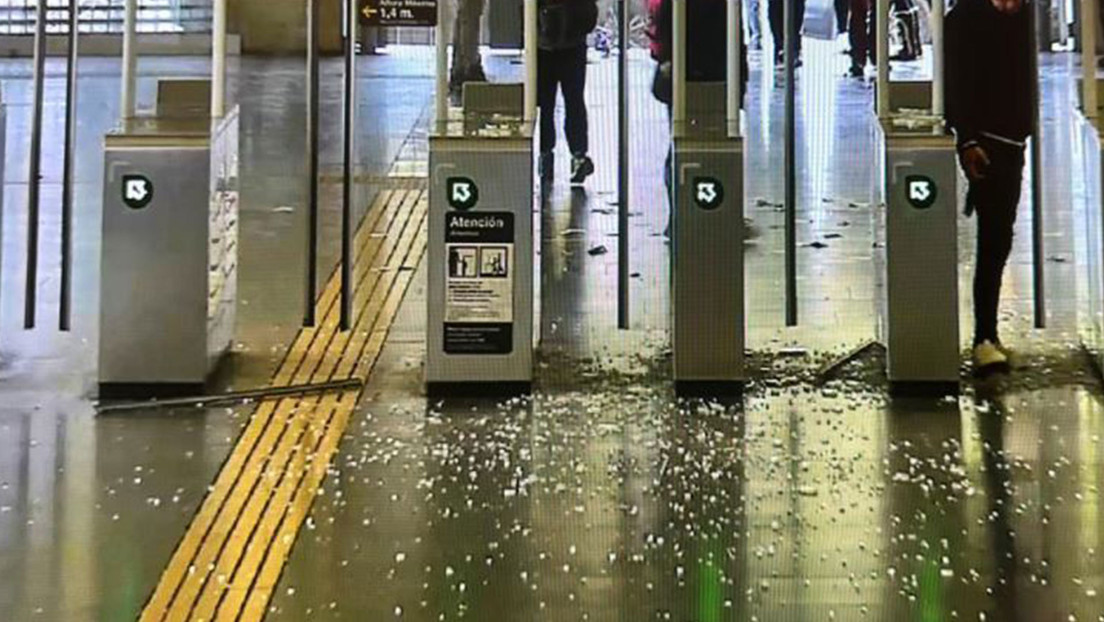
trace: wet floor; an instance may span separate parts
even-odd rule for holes
[[[871,84],[842,78],[847,62],[832,43],[810,42],[798,88],[801,327],[785,330],[782,311],[781,92],[775,74],[754,62],[747,117],[748,315],[753,381],[739,401],[677,401],[671,392],[667,336],[668,266],[661,170],[666,143],[665,112],[647,93],[651,67],[644,57],[633,62],[632,329],[616,331],[615,63],[594,58],[589,91],[597,175],[584,191],[569,191],[561,174],[541,210],[541,347],[534,395],[513,400],[427,401],[423,395],[425,268],[419,270],[359,406],[269,604],[270,619],[439,620],[1104,620],[1104,510],[1100,503],[1104,424],[1098,381],[1076,343],[1075,231],[1083,208],[1070,103],[1071,59],[1057,54],[1047,61],[1045,132],[1050,329],[1032,330],[1028,205],[1007,285],[1006,337],[1026,366],[1007,379],[964,383],[962,396],[889,399],[879,350],[872,349],[828,378],[817,373],[832,356],[877,336],[879,208],[873,196]],[[251,411],[243,407],[93,418],[87,394],[94,378],[95,305],[84,306],[73,337],[18,332],[19,248],[23,160],[10,149],[7,156],[1,348],[7,365],[0,380],[0,608],[14,619],[131,619],[139,612]],[[301,67],[292,61],[250,59],[241,65],[243,120],[243,291],[239,354],[223,382],[234,387],[265,381],[294,333],[301,313],[302,103]],[[398,54],[363,61],[364,178],[387,174],[395,157],[424,155],[423,113],[429,101],[431,57]],[[115,75],[109,62],[90,81],[80,180],[99,193],[98,135],[111,124]],[[336,187],[330,179],[323,267],[333,265]],[[971,222],[961,221],[962,291],[968,292]],[[25,65],[12,63],[5,100],[26,92]],[[9,108],[8,137],[26,135],[26,104]],[[88,225],[80,245],[85,266],[96,264],[95,225]],[[78,271],[78,289],[95,301],[95,267]],[[337,161],[339,125],[326,133],[328,173]],[[334,65],[325,101],[336,107],[341,89]],[[488,61],[495,76],[517,72],[508,57]],[[98,200],[79,204],[79,217],[94,224]],[[166,70],[202,72],[204,64],[183,64]]]

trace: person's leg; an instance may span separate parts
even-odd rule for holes
[[[865,68],[868,55],[870,42],[867,22],[869,14],[869,0],[850,0],[850,20],[848,33],[851,50],[850,52],[852,68],[852,75],[861,76]]]
[[[749,48],[753,50],[757,50],[761,49],[761,34],[760,11],[760,0],[745,0],[746,19],[748,24],[749,42]]]
[[[562,52],[563,63],[562,67],[561,82],[565,103],[565,130],[572,155],[571,183],[580,184],[594,172],[594,164],[588,155],[589,141],[588,115],[585,98],[585,90],[587,66],[587,48],[585,45],[572,50]]]
[[[1003,275],[1012,247],[1015,221],[1020,198],[1024,160],[1022,149],[987,142],[985,147],[991,161],[984,180],[971,181],[968,199],[977,214],[977,241],[974,285],[975,345],[988,341],[999,344],[998,315]]]
[[[774,51],[776,59],[780,61],[781,57],[784,53],[784,12],[784,7],[783,3],[787,0],[768,0],[768,15],[770,27],[774,44]]]
[[[834,0],[834,5],[837,29],[838,33],[848,32],[850,19],[850,0]]]
[[[538,105],[540,113],[539,144],[541,153],[551,153],[554,149],[556,144],[555,111],[558,81],[558,59],[556,53],[548,50],[538,50],[538,57],[537,85],[538,93]]]
[[[588,113],[585,100],[585,89],[587,69],[587,49],[585,45],[573,50],[564,50],[563,55],[564,64],[561,82],[565,105],[565,131],[572,156],[585,156],[589,151],[588,128]]]
[[[795,13],[794,15],[795,21],[795,30],[794,35],[796,39],[795,49],[797,57],[800,59],[803,50],[802,37],[806,8],[806,0],[793,0]]]

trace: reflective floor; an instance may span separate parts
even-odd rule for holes
[[[1006,289],[1005,336],[1025,366],[1006,379],[964,382],[962,396],[890,399],[877,349],[856,359],[825,384],[814,383],[817,369],[832,357],[878,335],[876,302],[885,290],[874,264],[882,253],[869,82],[842,78],[848,62],[834,42],[809,41],[798,85],[799,279],[801,326],[783,328],[782,89],[774,71],[753,60],[747,115],[748,326],[754,380],[739,401],[677,401],[671,392],[667,336],[668,266],[661,170],[667,139],[664,110],[649,95],[651,63],[641,56],[632,62],[631,330],[616,330],[616,60],[592,58],[588,95],[597,174],[582,191],[568,188],[566,153],[541,209],[541,350],[534,396],[512,400],[428,401],[423,394],[425,266],[416,272],[371,378],[268,603],[269,619],[440,620],[1104,620],[1104,508],[1101,504],[1104,421],[1099,382],[1076,344],[1075,236],[1083,207],[1069,56],[1045,57],[1044,95],[1048,329],[1033,330],[1029,206],[1025,200]],[[119,620],[137,616],[252,411],[251,405],[94,418],[89,398],[95,379],[99,138],[113,119],[117,65],[91,61],[82,87],[80,181],[89,189],[78,203],[78,322],[73,335],[20,331],[28,81],[26,63],[0,64],[8,110],[0,348],[0,606],[4,619]],[[303,100],[300,62],[246,59],[237,69],[243,118],[242,317],[233,364],[219,377],[223,387],[264,385],[297,331],[302,310]],[[360,63],[363,193],[378,178],[424,158],[424,112],[430,101],[432,59],[417,50],[396,50]],[[336,63],[327,67],[325,276],[335,260],[340,80]],[[961,292],[970,291],[972,221],[960,220]],[[202,73],[205,63],[163,59],[143,66],[145,72]],[[487,68],[499,78],[517,74],[509,56],[492,56]],[[60,81],[51,81],[50,127],[59,127]],[[56,264],[43,275],[43,292],[56,288]],[[968,335],[970,300],[962,297],[962,322]],[[44,293],[41,312],[47,325],[53,302]],[[58,233],[48,225],[44,249]]]

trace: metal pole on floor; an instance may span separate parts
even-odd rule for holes
[[[348,0],[346,7],[346,32],[344,102],[344,150],[341,231],[341,300],[340,329],[346,332],[351,327],[352,283],[352,251],[351,244],[353,185],[353,162],[355,155],[354,135],[355,131],[355,107],[356,103],[355,84],[356,33],[358,20],[357,0]]]
[[[75,144],[76,140],[77,74],[79,55],[79,0],[69,0],[68,13],[68,35],[67,74],[62,186],[61,221],[61,273],[59,305],[59,331],[68,332],[71,328],[72,268],[72,234]]]
[[[24,329],[34,329],[36,322],[37,292],[37,271],[39,234],[41,174],[41,149],[44,103],[44,87],[46,50],[47,0],[39,0],[37,4],[33,62],[33,104],[28,184],[27,261],[26,265]]]
[[[137,12],[137,0],[126,0],[124,16],[123,48],[122,53],[122,68],[121,117],[124,122],[135,116],[136,104],[137,34],[136,28]]]
[[[436,77],[435,100],[435,120],[438,131],[444,131],[448,118],[449,93],[448,88],[448,78],[449,62],[448,57],[449,41],[447,23],[448,19],[447,2],[438,2],[437,26],[435,30],[436,48]]]
[[[1082,98],[1083,114],[1088,118],[1096,118],[1098,114],[1098,90],[1097,86],[1095,54],[1097,34],[1096,29],[1097,25],[1096,0],[1081,0],[1081,32]]]
[[[734,138],[738,136],[740,119],[742,82],[742,68],[740,56],[743,32],[741,14],[741,8],[742,0],[728,0],[726,16],[727,23],[726,52],[726,110],[727,132],[729,137]]]
[[[226,71],[227,15],[227,6],[228,0],[214,0],[213,9],[212,38],[212,67],[211,116],[212,120],[221,119],[225,113]]]
[[[875,27],[876,81],[876,109],[878,118],[883,121],[890,116],[890,92],[889,27],[889,0],[876,0],[875,7]]]
[[[618,52],[619,56],[618,73],[618,143],[619,147],[618,160],[618,282],[619,286],[618,309],[618,329],[627,330],[630,326],[630,278],[629,201],[629,108],[628,55],[629,19],[628,0],[619,0],[618,5]]]
[[[796,107],[795,69],[797,36],[794,0],[784,0],[785,92],[785,149],[784,153],[785,187],[784,207],[785,211],[785,268],[786,272],[785,299],[786,326],[793,327],[798,325],[797,277],[796,260],[796,137],[795,133]]]
[[[526,72],[524,87],[524,120],[528,123],[534,122],[537,117],[538,100],[537,96],[538,30],[538,0],[526,0],[524,16],[524,57]]]
[[[1034,325],[1036,329],[1044,329],[1046,325],[1045,270],[1045,248],[1043,214],[1044,191],[1042,181],[1043,174],[1041,137],[1042,131],[1040,116],[1041,97],[1040,92],[1038,13],[1035,8],[1029,5],[1031,78],[1032,114],[1032,133],[1030,141],[1031,148],[1032,180],[1031,192],[1032,198],[1032,250],[1034,294]]]
[[[932,94],[932,115],[939,118],[943,117],[945,113],[945,65],[944,32],[945,4],[944,0],[932,0],[931,7],[932,42],[933,71]]]
[[[673,33],[672,66],[672,123],[674,132],[680,131],[686,120],[686,31],[686,0],[674,0],[673,5],[672,28]]]
[[[318,249],[319,189],[319,125],[320,113],[319,108],[320,76],[319,48],[320,18],[319,0],[307,0],[308,41],[307,52],[307,72],[308,90],[307,113],[308,204],[307,208],[306,275],[303,326],[312,327],[316,325],[317,273]]]

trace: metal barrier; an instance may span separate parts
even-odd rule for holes
[[[741,388],[746,378],[745,363],[744,195],[743,178],[744,151],[740,115],[740,42],[742,34],[738,2],[728,2],[728,81],[721,83],[688,83],[686,69],[686,2],[676,2],[674,16],[674,102],[673,144],[672,317],[673,372],[677,392],[684,393],[714,393]]]
[[[535,287],[534,282],[534,123],[536,116],[536,0],[525,0],[525,59],[527,68],[525,85],[466,85],[464,92],[465,109],[451,117],[448,105],[445,19],[438,19],[437,104],[435,122],[429,145],[429,215],[426,382],[429,393],[529,391],[533,380]]]

